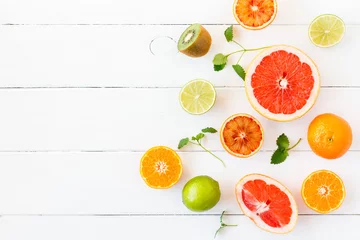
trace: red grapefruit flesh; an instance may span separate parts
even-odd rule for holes
[[[266,49],[262,52],[254,59],[247,72],[245,84],[247,95],[252,106],[263,116],[276,121],[290,121],[301,117],[309,111],[316,101],[320,88],[320,76],[317,68],[315,64],[309,57],[299,50],[293,47],[281,45],[282,46],[274,46]]]
[[[294,198],[287,188],[277,181],[267,176],[259,174],[251,174],[242,178],[237,184],[235,189],[237,200],[244,214],[250,218],[257,226],[267,231],[274,233],[287,233],[293,230],[297,221],[298,212],[296,203]]]

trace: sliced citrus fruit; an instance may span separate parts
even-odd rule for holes
[[[183,87],[180,93],[180,102],[183,109],[189,113],[197,115],[203,114],[210,110],[213,106],[215,102],[216,98],[216,91],[213,85],[208,81],[200,79],[196,79],[189,82]]]
[[[263,143],[264,137],[264,132],[262,127],[258,120],[251,116],[247,114],[236,114],[226,119],[220,131],[220,136],[221,142],[225,150],[232,155],[241,158],[245,158],[249,157],[253,155],[260,150]]]
[[[330,47],[335,45],[339,43],[342,39],[344,35],[345,31],[345,24],[343,20],[337,16],[332,14],[325,14],[317,17],[313,20],[309,27],[309,36],[312,43],[319,47]]]
[[[235,18],[240,25],[247,29],[254,30],[259,30],[264,28],[273,22],[276,16],[277,12],[277,4],[276,0],[235,0],[233,7],[233,13]]]
[[[288,189],[280,183],[272,178],[261,174],[251,174],[242,178],[237,184],[235,190],[237,200],[243,213],[251,219],[256,225],[264,230],[274,233],[287,233],[293,230],[297,221],[298,211],[296,201]]]
[[[317,98],[320,88],[320,76],[317,67],[313,61],[299,49],[290,46],[282,45],[267,48],[263,51],[254,59],[249,67],[246,75],[245,84],[246,92],[251,105],[263,116],[276,121],[290,121],[299,118],[308,112],[314,104]]]
[[[345,187],[341,178],[333,172],[326,170],[320,170],[312,173],[304,180],[301,191],[302,197],[306,205],[313,210],[317,212],[325,214],[333,211],[339,208],[343,202],[346,194]]]
[[[163,146],[157,146],[148,150],[143,156],[140,163],[140,173],[143,179],[148,186],[154,188],[158,189],[169,188],[178,182],[182,174],[182,163],[180,158],[176,152],[170,148]]]

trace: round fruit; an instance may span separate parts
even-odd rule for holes
[[[312,43],[319,47],[330,47],[335,45],[339,43],[342,39],[344,35],[345,31],[345,24],[342,19],[335,15],[331,14],[325,14],[317,17],[313,20],[309,27],[309,36]]]
[[[182,89],[180,93],[180,104],[184,110],[191,114],[197,115],[204,114],[212,108],[215,103],[216,99],[216,91],[213,85],[208,81],[200,79],[196,79],[198,80],[193,80],[187,83]]]
[[[264,230],[274,233],[287,233],[292,231],[296,224],[298,214],[297,205],[293,196],[287,188],[277,181],[267,176],[259,174],[251,174],[242,178],[236,185],[235,192],[238,202],[244,214],[252,220],[256,225]]]
[[[177,153],[173,150],[167,147],[163,146],[157,146],[148,150],[143,156],[140,163],[140,173],[143,179],[148,186],[156,189],[160,189],[169,188],[178,182],[182,174],[182,163],[180,158]]]
[[[239,24],[243,27],[247,29],[254,30],[259,30],[264,28],[271,24],[275,18],[277,13],[277,4],[276,0],[256,0],[258,1],[250,0],[235,0],[233,7],[233,13],[235,18]]]
[[[222,145],[227,152],[234,156],[241,158],[245,158],[249,157],[253,155],[260,150],[264,140],[264,132],[262,127],[258,120],[251,116],[247,114],[236,114],[226,119],[220,131],[220,138]]]
[[[302,187],[301,193],[304,201],[307,206],[316,212],[325,214],[333,211],[339,208],[343,202],[345,198],[346,193],[344,184],[340,177],[334,173],[330,171],[326,170],[320,170],[310,174],[304,181]]]
[[[212,41],[211,37],[209,33],[204,27],[199,24],[193,24],[184,31],[181,36],[178,42],[178,50],[186,55],[194,58],[203,56],[207,54],[210,48]]]
[[[340,117],[334,114],[329,113],[325,113],[318,116],[310,123],[308,130],[308,141],[311,148],[318,156],[328,159],[336,159],[341,157],[348,151],[351,146],[352,142],[352,130],[350,126],[347,121]]]
[[[299,50],[293,47],[284,45],[279,45],[268,48],[261,52],[252,62],[247,72],[245,82],[246,93],[251,104],[260,114],[269,119],[277,121],[290,121],[301,117],[311,109],[317,98],[320,88],[320,76],[317,68],[315,64],[309,57]]]
[[[221,194],[218,182],[208,176],[197,176],[188,181],[184,187],[182,193],[182,199],[185,206],[190,210],[195,212],[199,212],[206,211],[212,208],[219,202]]]

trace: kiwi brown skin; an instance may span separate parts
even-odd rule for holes
[[[210,48],[212,43],[212,39],[211,36],[207,30],[202,26],[200,26],[200,31],[198,36],[196,40],[189,46],[185,49],[179,51],[186,55],[190,57],[196,58],[201,57],[207,54]]]

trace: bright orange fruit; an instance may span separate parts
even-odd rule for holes
[[[350,126],[347,121],[340,117],[334,114],[329,113],[325,113],[318,116],[313,120],[309,126],[308,131],[308,141],[311,148],[315,153],[321,157],[328,159],[335,159],[339,158],[345,154],[349,149],[352,143],[352,130]]]
[[[160,189],[169,188],[178,182],[182,174],[182,164],[181,160],[179,156],[175,151],[170,148],[163,146],[157,146],[148,150],[143,156],[140,163],[140,173],[143,179],[148,186],[156,189]]]
[[[233,13],[235,18],[240,25],[247,29],[254,30],[259,30],[264,28],[273,22],[276,16],[277,12],[277,4],[276,0],[235,0],[233,7]]]
[[[345,187],[342,180],[339,176],[332,172],[327,170],[320,170],[310,174],[304,181],[302,186],[302,190],[301,194],[304,201],[307,206],[317,212],[325,214],[333,211],[339,208],[343,202],[346,194]]]
[[[251,116],[247,114],[236,114],[226,119],[220,131],[220,139],[223,146],[226,151],[234,156],[241,158],[249,157],[253,155],[260,150],[263,143],[264,137],[263,129],[261,125],[258,120]]]

